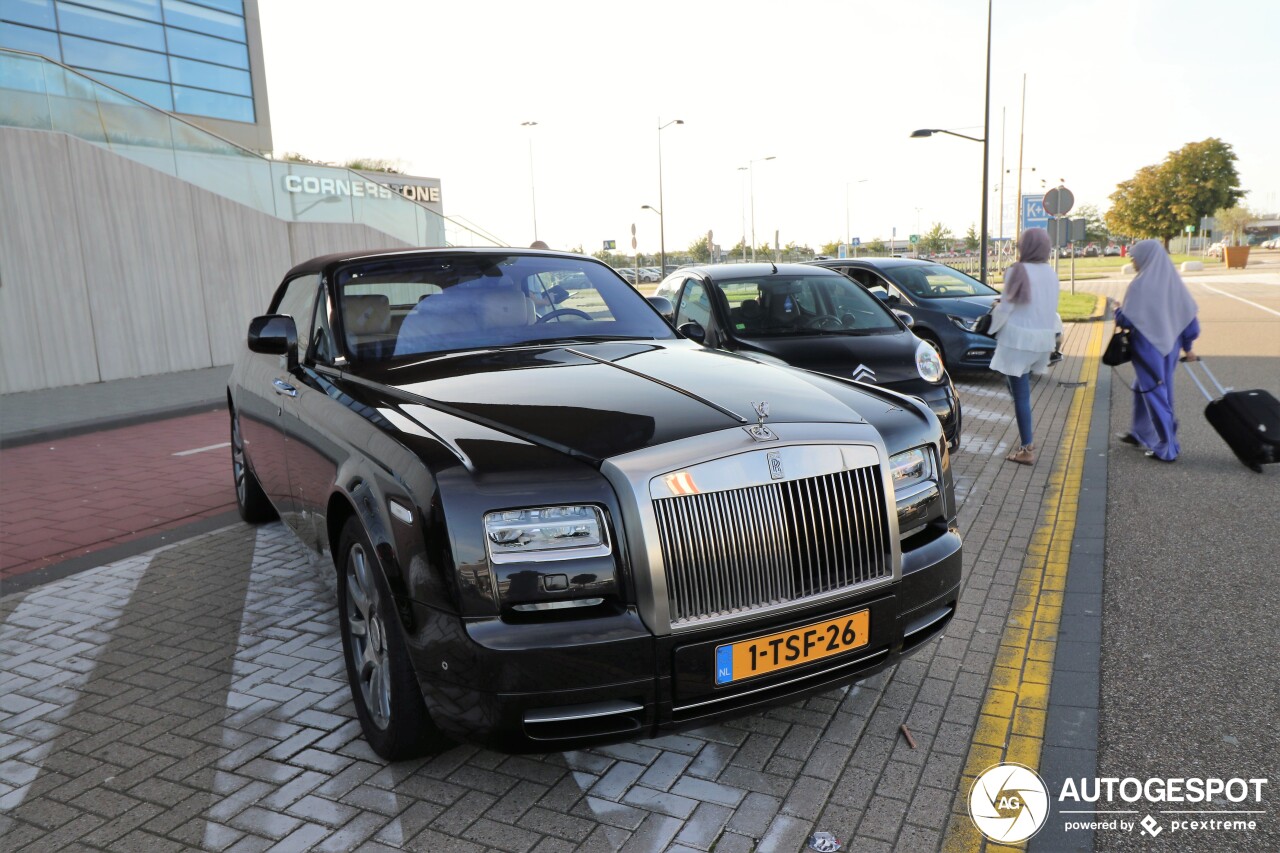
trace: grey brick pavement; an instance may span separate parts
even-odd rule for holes
[[[966,411],[964,448],[953,458],[966,543],[966,587],[948,635],[897,667],[853,687],[685,734],[582,751],[512,757],[465,745],[428,759],[387,768],[364,744],[348,698],[330,588],[283,528],[238,526],[0,599],[0,848],[40,850],[76,846],[118,850],[370,850],[643,851],[796,851],[814,829],[826,829],[861,850],[938,849],[1024,555],[1037,521],[1071,391],[1056,380],[1077,378],[1079,359],[1071,357],[1033,389],[1042,459],[1032,469],[1001,461],[1014,437],[1010,403],[994,376],[972,376],[959,384]],[[1083,349],[1085,327],[1072,327],[1065,342],[1069,356]],[[897,729],[908,724],[919,748],[910,750]]]

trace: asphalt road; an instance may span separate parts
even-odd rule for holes
[[[1140,810],[1131,820],[1151,813],[1164,824],[1175,819],[1246,818],[1259,822],[1253,832],[1167,831],[1155,839],[1137,833],[1098,832],[1098,850],[1280,850],[1280,636],[1280,465],[1255,474],[1238,462],[1203,417],[1204,399],[1181,370],[1175,388],[1183,456],[1169,466],[1145,459],[1140,450],[1112,441],[1109,458],[1099,755],[1100,777],[1172,777],[1267,778],[1262,803],[1145,804],[1111,806]],[[1257,274],[1187,278],[1200,307],[1202,336],[1196,347],[1222,383],[1237,388],[1265,388],[1280,396],[1280,275],[1262,268]],[[1112,386],[1112,431],[1127,431],[1131,409],[1130,368],[1121,367]],[[1167,814],[1173,810],[1262,810],[1256,815]],[[1119,296],[1123,285],[1090,288]]]

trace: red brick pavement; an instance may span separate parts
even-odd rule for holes
[[[228,424],[226,412],[211,412],[0,450],[0,581],[78,556],[234,510],[229,446],[181,457],[172,454],[228,442]]]

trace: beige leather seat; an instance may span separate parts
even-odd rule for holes
[[[516,285],[504,285],[485,289],[478,294],[478,315],[481,328],[493,329],[532,325],[537,319],[535,304]]]
[[[389,350],[392,346],[396,336],[391,330],[391,310],[388,296],[380,294],[368,294],[364,295],[343,295],[344,324],[348,343],[359,351],[381,353],[384,348]]]

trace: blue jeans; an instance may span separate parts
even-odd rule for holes
[[[1018,377],[1006,376],[1007,384],[1013,399],[1017,424],[1022,446],[1033,444],[1033,427],[1030,394],[1030,373]]]

